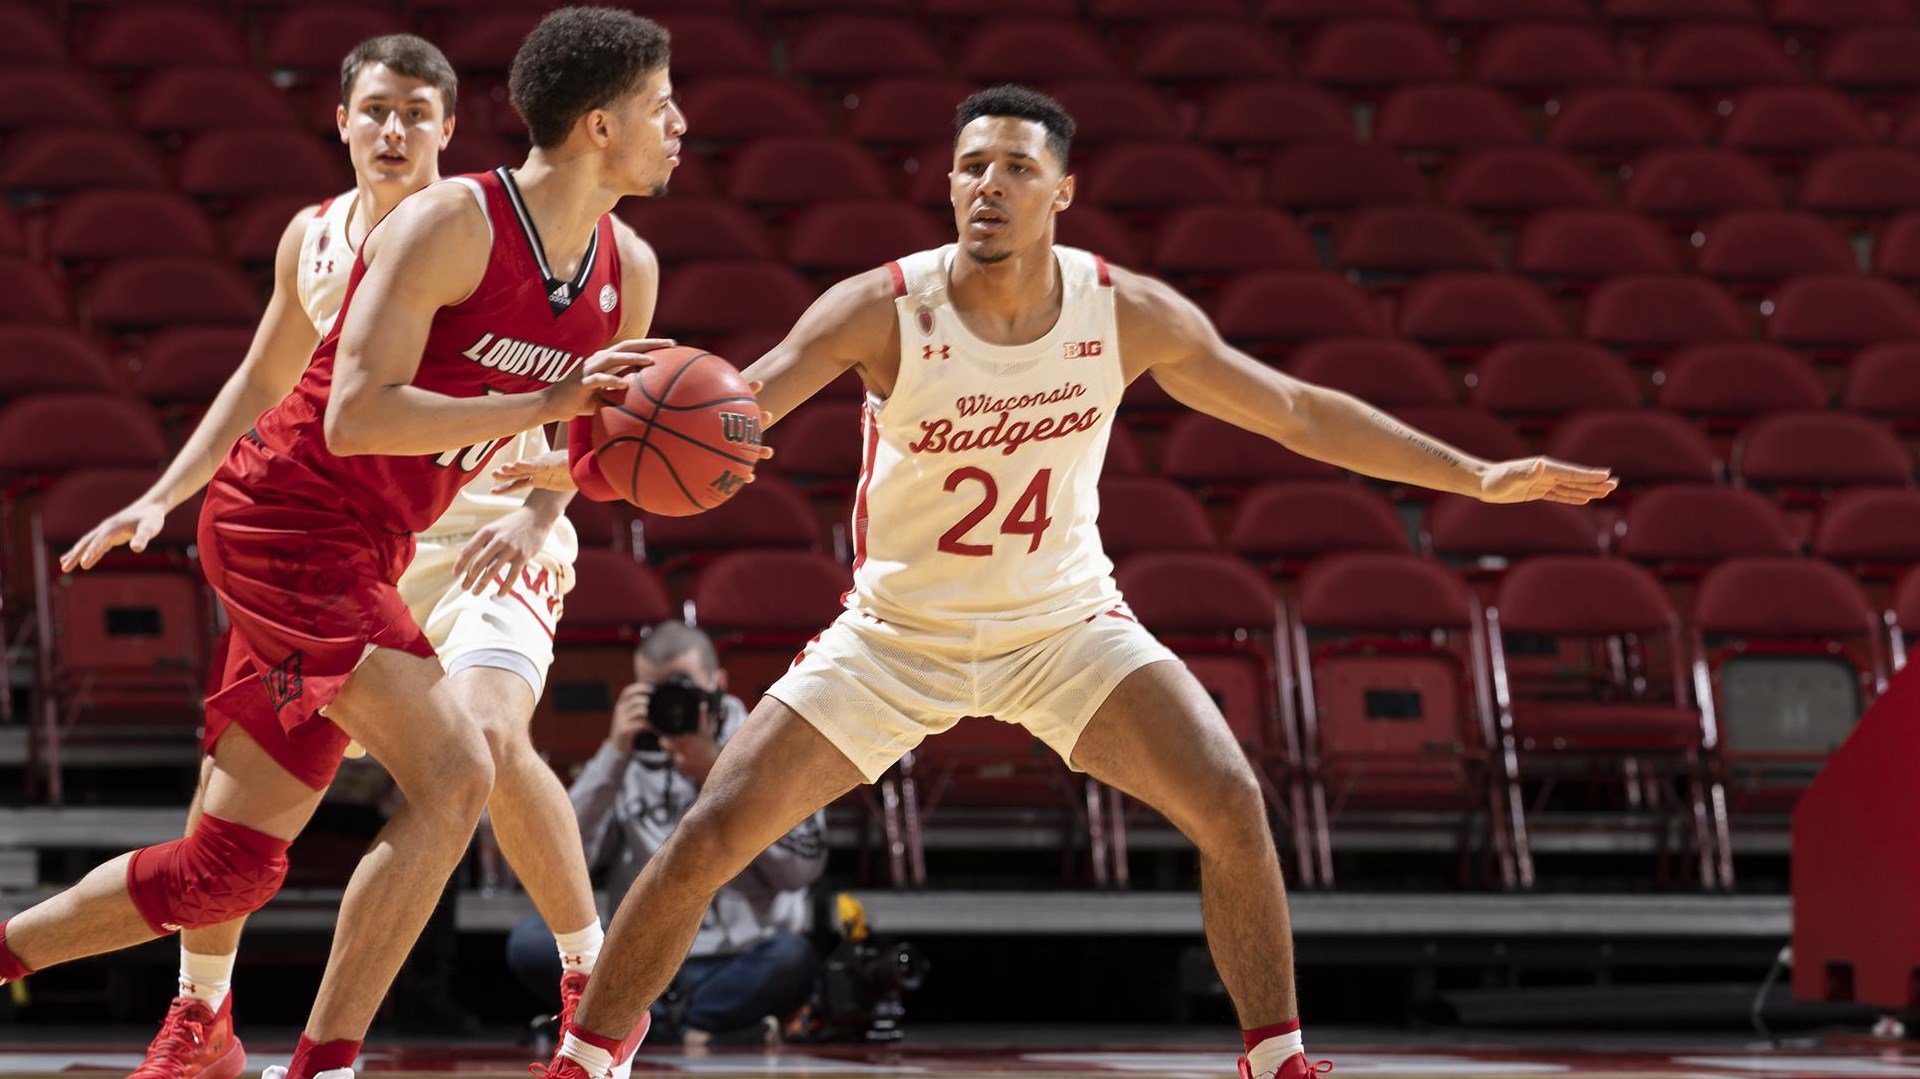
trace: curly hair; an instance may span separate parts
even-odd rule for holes
[[[962,101],[956,111],[954,142],[957,146],[960,133],[973,120],[983,117],[1010,117],[1039,123],[1047,132],[1047,146],[1057,156],[1063,170],[1067,165],[1072,137],[1076,130],[1075,122],[1057,100],[1041,92],[1020,85],[1004,84],[976,92]]]
[[[613,7],[569,7],[552,11],[534,28],[516,54],[509,75],[509,99],[526,123],[534,146],[548,148],[561,144],[579,118],[634,90],[648,74],[668,64],[670,40],[667,30],[653,21]]]

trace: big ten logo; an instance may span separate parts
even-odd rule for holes
[[[1071,359],[1094,357],[1101,356],[1103,349],[1103,343],[1100,339],[1090,341],[1068,342],[1064,344],[1064,358]]]
[[[760,445],[762,437],[760,416],[724,411],[719,414],[722,426],[722,437],[725,442],[731,444]]]

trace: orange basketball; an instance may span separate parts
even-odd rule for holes
[[[740,490],[753,474],[758,458],[748,451],[761,442],[760,409],[745,380],[733,366],[717,355],[690,347],[671,347],[650,352],[654,364],[628,376],[625,399],[599,407],[591,424],[595,456],[602,477],[624,498],[648,512],[668,516],[692,515],[719,506]]]

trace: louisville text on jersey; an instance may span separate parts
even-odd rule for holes
[[[526,377],[549,383],[556,383],[567,377],[586,357],[580,354],[485,332],[476,342],[463,352],[463,356],[488,368],[498,370],[504,374]]]

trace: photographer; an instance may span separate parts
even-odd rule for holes
[[[622,896],[648,859],[661,848],[691,806],[723,746],[748,717],[744,703],[728,693],[712,642],[698,628],[666,621],[647,634],[634,655],[635,682],[622,691],[615,705],[608,737],[569,790],[590,867],[605,870],[603,884],[611,895]],[[655,1039],[681,1038],[690,1046],[777,1036],[776,1022],[807,1002],[819,963],[804,935],[809,887],[825,868],[824,814],[814,814],[765,851],[717,894],[671,990],[653,1010]],[[535,914],[516,925],[508,941],[508,963],[523,983],[545,1000],[560,977],[551,935]]]

